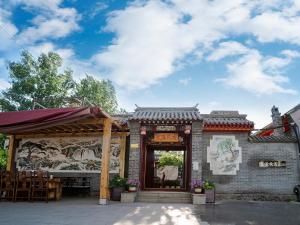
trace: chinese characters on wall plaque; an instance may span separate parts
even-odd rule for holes
[[[260,168],[268,168],[272,167],[272,168],[276,167],[274,168],[282,167],[286,167],[286,161],[262,161],[264,160],[260,161],[259,162],[258,164]]]

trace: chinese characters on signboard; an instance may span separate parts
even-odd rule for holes
[[[262,168],[277,167],[286,167],[286,161],[259,161],[259,167]]]
[[[156,129],[156,131],[176,131],[176,127],[174,126],[157,126]]]
[[[179,142],[179,138],[178,133],[156,133],[155,132],[153,141],[156,142]]]

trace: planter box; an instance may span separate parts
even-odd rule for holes
[[[137,194],[136,192],[125,192],[121,193],[121,202],[124,203],[131,203],[135,202]]]
[[[210,189],[212,190],[205,190],[206,199],[206,203],[215,203],[215,189]]]
[[[116,201],[120,201],[121,197],[121,193],[124,192],[124,188],[122,187],[113,187],[115,188],[111,188],[111,200]]]
[[[205,194],[192,194],[192,198],[194,206],[195,205],[201,205],[206,204],[206,198]]]

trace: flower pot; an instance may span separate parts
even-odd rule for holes
[[[206,198],[205,194],[192,194],[192,198],[194,206],[195,205],[201,205],[206,203]]]
[[[121,197],[121,193],[124,192],[124,187],[114,187],[112,188],[111,189],[111,200],[116,201],[120,201]]]
[[[201,194],[202,192],[202,188],[195,188],[194,190],[195,194]]]
[[[215,189],[206,189],[205,192],[206,199],[206,203],[215,203]]]
[[[121,194],[121,202],[124,203],[132,203],[136,201],[136,199],[137,193],[133,192],[124,192],[122,193]]]
[[[129,185],[128,190],[130,192],[136,192],[137,191],[137,187],[136,186],[132,186],[130,187]]]

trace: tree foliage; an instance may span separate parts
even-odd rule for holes
[[[159,165],[160,167],[167,166],[182,166],[183,164],[183,155],[179,155],[175,153],[171,152],[164,152],[159,158]]]
[[[111,81],[109,80],[97,80],[93,77],[88,75],[85,78],[80,81],[76,88],[76,96],[77,96],[85,98],[91,103],[102,108],[105,111],[109,113],[115,113],[117,109],[118,105],[117,102],[115,89]]]
[[[60,74],[59,69],[62,65],[62,59],[58,54],[51,52],[47,54],[42,54],[35,60],[33,56],[27,51],[23,51],[21,54],[21,62],[10,62],[8,66],[11,82],[11,87],[2,92],[2,96],[0,100],[2,111],[7,111],[28,110],[33,108],[34,101],[47,108],[62,107],[67,104],[66,97],[71,96],[74,87],[74,83],[71,70],[66,70]]]
[[[23,51],[21,54],[21,60],[18,62],[9,62],[8,67],[10,78],[11,87],[3,91],[0,95],[0,111],[9,111],[28,110],[33,109],[34,103],[38,103],[37,106],[41,105],[47,108],[56,108],[74,106],[74,98],[84,99],[82,104],[78,104],[78,101],[75,106],[85,106],[87,102],[100,107],[109,113],[113,113],[117,111],[118,103],[117,105],[116,93],[112,82],[108,80],[97,80],[91,76],[87,76],[78,83],[73,80],[72,74],[72,70],[68,69],[63,71],[61,67],[63,62],[61,57],[57,53],[51,52],[47,54],[41,54],[36,60],[28,51]]]

